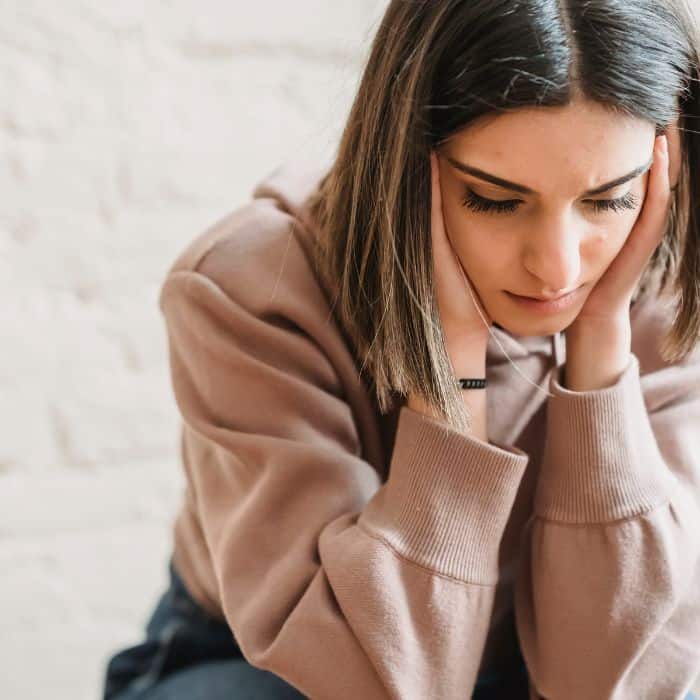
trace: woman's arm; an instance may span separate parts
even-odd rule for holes
[[[659,338],[646,321],[637,350],[650,368],[641,376],[638,355],[633,353],[623,374],[611,387],[579,392],[563,387],[553,369],[549,389],[554,395],[547,407],[547,437],[534,504],[534,514],[523,536],[523,553],[516,583],[516,621],[524,655],[535,690],[543,697],[579,700],[594,698],[683,698],[700,670],[700,410],[700,352],[683,363],[667,365],[654,357],[650,341]]]
[[[371,410],[350,355],[293,237],[280,276],[281,260],[254,251],[266,235],[288,236],[288,221],[281,221],[278,234],[256,228],[245,243],[237,240],[221,244],[247,253],[246,264],[210,253],[193,269],[174,269],[163,286],[160,303],[167,324],[173,389],[183,420],[183,452],[206,553],[225,617],[248,662],[277,674],[309,697],[344,699],[426,698],[461,699],[470,697],[477,678],[490,625],[497,582],[500,541],[529,458],[522,450],[489,444],[446,427],[404,406],[400,412],[388,479],[382,483],[376,466],[366,461],[356,416]]]

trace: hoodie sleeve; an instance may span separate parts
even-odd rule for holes
[[[343,384],[322,345],[309,333],[308,310],[303,327],[270,303],[251,304],[249,299],[264,297],[234,279],[227,291],[199,270],[171,270],[163,285],[159,301],[167,326],[172,386],[182,420],[187,470],[218,585],[225,617],[246,659],[256,667],[273,672],[311,698],[341,700],[416,699],[462,700],[472,696],[489,627],[497,580],[499,545],[529,456],[518,448],[486,443],[450,429],[404,406],[400,412],[388,480],[382,484],[375,468],[364,459],[351,405],[346,400]],[[277,296],[298,309],[304,302],[285,275],[278,282]],[[313,316],[326,325],[327,307]]]
[[[550,370],[546,441],[532,516],[523,539],[525,546],[516,581],[515,604],[518,634],[531,679],[531,699],[616,700],[684,698],[700,669],[700,356],[680,365],[666,366],[641,377],[638,357],[632,352],[629,365],[616,384],[599,390],[576,392],[562,387],[557,369]]]

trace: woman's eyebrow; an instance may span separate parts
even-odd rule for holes
[[[534,190],[524,185],[512,182],[491,174],[469,165],[456,160],[451,157],[446,155],[445,157],[452,166],[460,171],[504,188],[525,194],[538,194]],[[591,196],[603,193],[615,187],[625,183],[635,178],[644,173],[650,168],[653,163],[653,156],[648,162],[629,173],[614,180],[583,193],[583,196]]]

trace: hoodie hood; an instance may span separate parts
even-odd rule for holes
[[[317,236],[320,232],[309,213],[307,203],[310,196],[316,189],[320,180],[330,166],[307,160],[297,160],[292,162],[285,162],[263,177],[253,188],[252,198],[270,198],[275,200],[277,206],[300,221],[303,225],[294,229],[306,251],[310,243],[302,238],[305,232]],[[544,336],[515,336],[498,326],[492,326],[492,335],[488,342],[486,358],[489,366],[496,366],[508,363],[509,356],[514,362],[537,353],[549,357],[550,368],[559,367],[565,362],[565,348],[564,335],[560,332]],[[496,337],[507,353],[506,356],[493,338]]]

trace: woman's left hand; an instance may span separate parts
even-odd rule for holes
[[[632,229],[623,247],[589,294],[574,322],[567,329],[567,335],[581,332],[585,328],[617,327],[629,321],[629,309],[638,283],[651,256],[660,243],[666,230],[671,199],[671,173],[669,153],[672,145],[664,134],[656,138],[653,163],[651,167],[643,209]],[[677,139],[677,130],[673,129],[674,139]],[[675,157],[673,167],[677,169]]]
[[[660,243],[666,230],[671,198],[671,187],[677,185],[680,166],[680,147],[676,126],[668,131],[669,140],[664,134],[655,140],[654,161],[651,168],[643,209],[621,250],[591,291],[576,319],[565,330],[567,360],[563,380],[567,389],[580,392],[600,389],[614,385],[629,365],[632,332],[630,315],[631,301],[638,283],[651,256]]]

